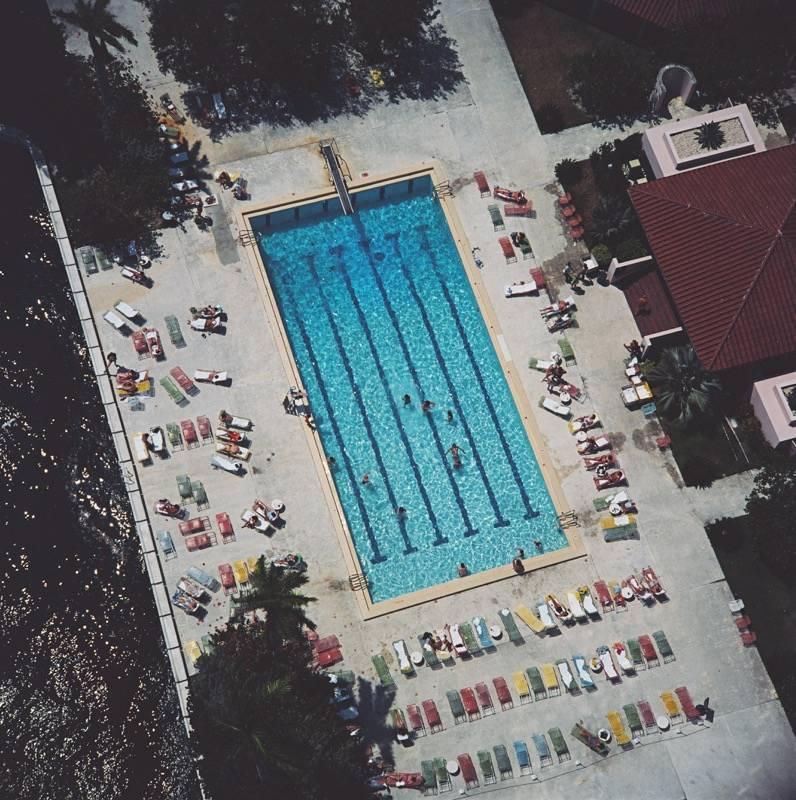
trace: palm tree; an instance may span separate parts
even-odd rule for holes
[[[272,647],[276,649],[284,642],[298,637],[303,626],[313,630],[317,627],[305,614],[304,609],[310,602],[315,602],[316,598],[295,591],[309,582],[303,573],[279,569],[265,563],[264,556],[260,556],[256,570],[251,574],[252,593],[245,598],[246,605],[251,608],[265,609],[268,639]]]
[[[633,221],[633,211],[628,205],[615,196],[608,196],[601,199],[592,212],[592,222],[590,232],[594,239],[600,242],[605,242],[614,238]]]
[[[132,31],[117,21],[114,15],[108,10],[109,0],[76,0],[74,9],[70,11],[55,11],[55,15],[64,22],[82,30],[87,34],[94,61],[100,92],[104,93],[108,83],[106,65],[111,59],[109,47],[120,52],[124,51],[124,42],[136,46],[137,41]]]
[[[671,347],[663,351],[657,364],[647,371],[647,376],[653,387],[658,405],[666,416],[688,424],[705,415],[710,409],[711,404],[720,388],[720,383],[716,377],[704,370],[691,345]]]
[[[705,150],[717,150],[721,148],[725,142],[725,135],[719,123],[714,121],[704,123],[697,128],[696,137],[697,141],[701,148]]]

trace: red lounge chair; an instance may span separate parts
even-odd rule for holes
[[[332,635],[319,639],[317,639],[314,644],[314,648],[317,653],[321,653],[330,650],[340,648],[340,643],[336,635]]]
[[[143,330],[137,330],[132,333],[132,340],[134,348],[140,360],[150,356],[149,350]]]
[[[199,442],[194,424],[192,420],[185,420],[180,422],[183,438],[188,448],[192,446],[198,446]]]
[[[197,390],[195,384],[179,366],[170,369],[170,374],[177,382],[184,391],[189,394],[194,394]]]
[[[493,684],[495,688],[498,699],[501,705],[502,710],[513,708],[513,700],[504,677],[497,677],[493,679]]]
[[[572,205],[568,205],[561,208],[561,212],[564,218],[569,218],[576,214],[576,208]]]
[[[201,532],[210,527],[209,518],[207,517],[197,517],[191,519],[179,522],[179,532],[184,536],[190,534]]]
[[[649,702],[645,700],[639,700],[637,703],[643,721],[645,726],[648,730],[657,730],[657,720]]]
[[[479,719],[481,715],[478,706],[473,689],[467,687],[460,690],[463,706],[470,720]]]
[[[701,714],[697,710],[694,704],[687,688],[683,686],[684,687],[679,687],[674,690],[680,702],[683,711],[687,720],[691,721],[696,720],[701,718]]]
[[[222,586],[226,594],[227,594],[235,590],[236,586],[233,572],[230,564],[220,564],[218,567],[218,571]]]
[[[476,684],[474,688],[481,706],[482,713],[485,715],[490,714],[494,714],[495,712],[490,693],[486,685],[482,682]]]
[[[189,552],[192,552],[198,549],[202,549],[211,546],[212,543],[210,537],[205,533],[187,537],[185,540],[186,547]]]
[[[542,289],[546,288],[546,283],[545,279],[544,274],[541,268],[536,267],[530,269],[530,274],[536,285],[537,291],[541,292]]]
[[[426,734],[425,726],[423,722],[422,715],[418,706],[414,704],[407,706],[407,715],[409,722],[411,728],[416,737],[427,735]]]
[[[517,261],[517,257],[510,239],[509,237],[506,236],[500,237],[498,241],[501,248],[507,264],[512,263]]]
[[[752,631],[747,631],[740,634],[741,639],[744,646],[747,647],[755,645],[757,641],[757,634]]]
[[[582,218],[579,214],[575,214],[567,219],[567,223],[571,229],[580,226],[582,223]]]
[[[503,200],[510,203],[521,205],[525,205],[528,201],[523,191],[510,190],[499,186],[495,186],[493,193],[494,198]]]
[[[328,667],[343,660],[342,650],[334,648],[317,654],[316,657],[317,664],[321,667]]]
[[[649,667],[658,666],[660,664],[658,656],[651,639],[647,634],[639,636],[638,640],[644,657]]]
[[[751,621],[750,616],[744,615],[735,619],[735,623],[740,633],[751,629]]]
[[[602,610],[606,612],[615,610],[611,594],[605,581],[601,580],[594,583],[594,587],[601,605]]]
[[[626,479],[624,473],[620,470],[616,470],[603,477],[599,476],[594,476],[593,479],[595,486],[598,490],[602,490],[619,486],[626,483]]]
[[[213,437],[211,426],[208,416],[197,416],[197,426],[201,437],[204,442],[212,441]]]
[[[462,778],[464,779],[467,789],[476,788],[480,785],[475,768],[470,755],[466,753],[457,756],[457,760],[461,771]]]
[[[489,196],[491,194],[489,185],[484,172],[482,171],[476,171],[473,176],[481,197]]]
[[[576,241],[580,240],[585,234],[584,228],[579,226],[580,227],[575,227],[570,229],[569,234],[572,239]]]
[[[530,217],[533,210],[533,205],[530,201],[523,205],[514,205],[508,204],[504,205],[504,214],[508,217]]]
[[[559,206],[567,206],[571,204],[572,198],[570,193],[566,193],[558,197],[558,202]]]
[[[220,512],[216,514],[216,518],[218,529],[224,541],[235,536],[234,531],[229,514],[226,512]]]
[[[426,715],[430,732],[433,734],[443,730],[443,725],[438,710],[434,701],[432,700],[424,700],[421,705]]]

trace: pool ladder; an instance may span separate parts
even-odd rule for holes
[[[238,241],[240,245],[244,247],[251,246],[255,246],[258,240],[258,234],[257,234],[250,230],[243,230],[239,232]]]
[[[363,574],[360,573],[349,575],[348,579],[350,587],[352,591],[364,591],[368,589],[368,582],[366,576]]]
[[[448,181],[444,181],[434,185],[434,193],[436,197],[453,197],[453,191]]]
[[[571,527],[575,527],[579,525],[579,520],[576,511],[569,511],[567,512],[563,512],[558,515],[558,521],[562,529]]]

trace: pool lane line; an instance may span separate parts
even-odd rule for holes
[[[360,219],[356,217],[355,224],[361,234],[360,247],[365,253],[375,282],[381,296],[384,307],[391,322],[404,357],[405,362],[416,385],[422,392],[422,383],[414,367],[396,315],[389,300],[380,275],[373,261],[370,249],[370,243],[365,237],[365,232]],[[476,535],[478,531],[472,524],[465,504],[457,484],[448,465],[447,455],[436,427],[430,415],[425,415],[429,424],[438,452],[465,525],[463,534],[465,538]],[[332,249],[342,262],[343,245]]]
[[[310,254],[304,256],[310,274],[318,287],[318,294],[329,322],[330,328],[350,383],[352,387],[352,396],[354,396],[362,414],[365,429],[370,441],[393,510],[402,505],[397,500],[388,477],[388,472],[383,460],[374,435],[367,412],[360,393],[331,309],[323,290],[323,284],[317,272],[314,256]],[[436,518],[425,488],[419,478],[419,471],[412,455],[411,448],[400,423],[400,416],[397,411],[391,393],[387,390],[388,383],[376,355],[375,347],[361,310],[351,289],[347,274],[342,272],[347,289],[350,293],[375,364],[399,433],[407,452],[419,489],[436,536],[435,544],[442,544],[448,541],[439,531]],[[406,533],[405,526],[398,526],[405,545],[405,556],[418,551],[411,542]]]
[[[445,363],[439,343],[433,333],[433,327],[421,299],[399,247],[397,233],[388,233],[384,238],[392,238],[401,273],[420,314],[430,343],[433,349],[440,368],[445,378],[452,401],[457,413],[457,417],[465,432],[473,453],[473,458],[480,475],[496,520],[493,527],[508,527],[511,523],[503,515],[498,503],[476,445],[476,440],[467,420],[467,416],[462,409],[450,374]],[[447,461],[446,454],[442,457]]]
[[[472,365],[486,402],[491,417],[519,492],[526,508],[525,521],[537,518],[541,512],[535,510],[526,491],[519,471],[499,421],[490,396],[486,389],[483,376],[477,361],[474,356],[457,308],[451,297],[450,292],[439,271],[437,261],[429,242],[427,234],[427,225],[421,224],[416,229],[420,234],[423,244],[423,249],[427,250],[431,266],[451,310],[451,317],[458,330],[464,346]],[[508,391],[510,391],[504,374],[504,382]],[[512,402],[516,408],[516,404],[512,395]],[[479,313],[483,322],[483,316],[478,308]],[[490,345],[494,348],[490,337]],[[464,270],[464,263],[460,266]]]
[[[378,564],[389,560],[381,552],[370,520],[368,511],[359,489],[358,479],[354,471],[334,416],[331,412],[331,404],[319,372],[317,365],[319,361],[313,348],[311,338],[308,334],[299,315],[295,313],[293,320],[309,357],[308,361],[320,394],[327,411],[327,417],[338,445],[339,453],[343,460],[345,467],[360,513],[368,540],[373,554],[370,559],[371,563]],[[287,281],[284,277],[280,282],[279,291],[284,293],[285,299],[289,301],[294,308],[298,308]],[[288,315],[282,311],[282,317],[287,328]]]

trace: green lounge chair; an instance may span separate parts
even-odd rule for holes
[[[497,781],[491,755],[488,751],[478,751],[477,755],[479,763],[483,776],[485,785],[495,784]]]
[[[167,423],[166,425],[167,435],[172,449],[176,450],[180,450],[184,449],[184,446],[179,426],[175,423]]]
[[[464,622],[459,625],[459,629],[468,651],[471,655],[482,652],[482,648],[474,634],[472,627],[470,623]]]
[[[646,664],[643,658],[642,652],[639,643],[637,639],[631,639],[626,642],[629,655],[635,668],[646,668]]]
[[[394,688],[396,684],[384,659],[381,654],[372,655],[372,662],[382,685],[386,688]]]
[[[433,760],[433,763],[437,786],[440,793],[452,790],[452,785],[450,776],[447,770],[446,759],[439,757]]]
[[[605,530],[603,534],[604,541],[609,543],[612,542],[624,540],[636,540],[640,539],[637,525],[632,523],[621,527]]]
[[[426,647],[426,641],[421,636],[417,636],[418,640],[421,646],[421,651],[428,667],[435,668],[441,665],[435,651],[431,646]]]
[[[652,636],[657,646],[664,663],[668,663],[677,659],[676,658],[665,634],[661,629],[652,633]]]
[[[526,669],[528,680],[534,695],[535,700],[545,699],[547,696],[547,692],[539,668],[535,666]]]
[[[190,479],[187,475],[177,475],[176,480],[180,496],[180,497],[185,503],[190,502],[194,499],[193,494],[192,485]]]
[[[212,643],[209,635],[205,634],[201,638],[202,649],[206,655],[212,654],[215,648]]]
[[[468,718],[465,712],[461,698],[457,690],[447,690],[446,694],[454,720],[456,725],[467,721]]]
[[[501,744],[493,747],[496,762],[501,781],[513,778],[513,770],[506,747]]]
[[[114,264],[102,250],[95,248],[94,253],[98,264],[103,271],[109,270],[113,268]]]
[[[636,705],[631,703],[623,706],[622,709],[628,722],[631,733],[635,735],[644,734],[644,730]]]
[[[171,315],[167,315],[164,320],[167,328],[168,334],[173,345],[178,348],[182,348],[186,346],[186,343],[182,334],[177,316]]]
[[[421,771],[424,781],[424,795],[436,794],[436,779],[433,762],[432,760],[421,761]]]
[[[203,510],[209,507],[209,501],[204,487],[201,481],[191,481],[192,492],[196,501],[198,510]]]
[[[338,682],[350,686],[355,682],[355,675],[354,671],[350,670],[337,670],[330,673],[337,678]]]
[[[511,613],[508,609],[502,609],[499,613],[500,618],[508,634],[510,641],[514,643],[520,643],[524,641],[522,636]]]
[[[558,727],[548,729],[548,734],[553,745],[554,750],[560,763],[571,759],[571,755],[570,753],[562,732]]]
[[[563,337],[558,340],[558,344],[560,352],[565,361],[566,365],[574,365],[577,363],[573,348],[566,337]]]
[[[488,205],[488,210],[492,221],[494,230],[497,231],[505,229],[505,224],[500,211],[499,206],[495,204]]]
[[[182,392],[169,377],[165,376],[158,381],[174,402],[179,405],[185,402],[186,398]]]
[[[96,273],[99,271],[93,249],[87,245],[86,247],[81,248],[80,259],[83,268],[87,275]]]

